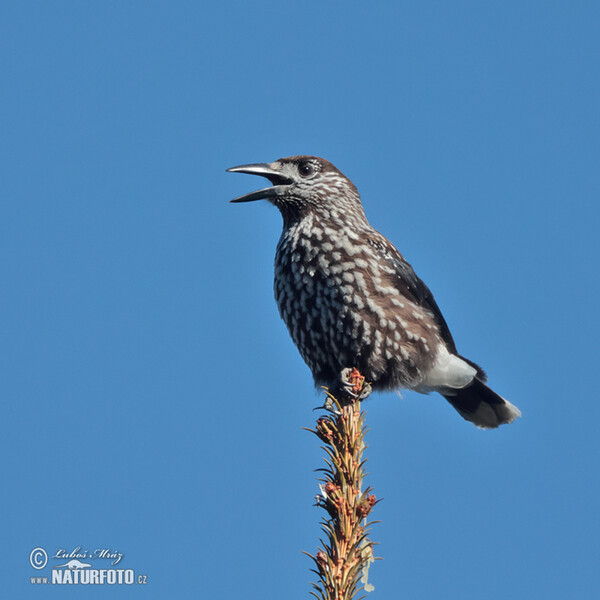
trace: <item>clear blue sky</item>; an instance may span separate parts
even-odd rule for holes
[[[231,205],[227,200],[262,185],[256,178],[224,173],[228,166],[303,153],[327,157],[357,184],[371,223],[395,243],[434,292],[462,352],[487,368],[492,386],[522,409],[523,419],[497,431],[483,432],[464,422],[440,396],[380,394],[368,399],[369,482],[383,500],[373,513],[379,562],[372,567],[373,598],[485,600],[591,598],[598,588],[600,404],[597,394],[600,110],[600,10],[596,2],[204,2],[10,1],[3,4],[0,26],[1,77],[0,348],[2,492],[1,596],[10,598],[108,597],[112,592],[99,585],[76,591],[29,584],[31,549],[109,548],[124,553],[123,566],[148,575],[148,584],[119,588],[121,598],[308,598],[311,563],[300,551],[316,551],[320,513],[312,506],[322,454],[317,440],[300,428],[312,426],[320,398],[277,313],[272,294],[272,264],[282,219],[269,204]]]

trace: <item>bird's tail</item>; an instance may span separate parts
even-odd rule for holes
[[[482,428],[495,428],[500,425],[510,423],[522,415],[520,410],[509,402],[497,394],[477,377],[468,386],[458,389],[445,388],[441,393],[459,413],[463,418]]]

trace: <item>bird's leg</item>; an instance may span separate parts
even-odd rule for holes
[[[371,385],[365,381],[365,377],[354,367],[350,368],[346,368],[341,371],[337,387],[342,394],[346,398],[352,401],[357,400],[362,400],[369,396],[372,390]]]

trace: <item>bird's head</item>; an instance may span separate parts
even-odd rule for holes
[[[281,212],[285,222],[290,223],[310,213],[315,213],[323,218],[357,218],[364,219],[364,213],[358,192],[352,182],[327,160],[312,156],[292,156],[269,163],[249,164],[230,168],[226,171],[259,175],[267,178],[274,185],[236,198],[231,201],[235,203],[266,199],[273,203]]]

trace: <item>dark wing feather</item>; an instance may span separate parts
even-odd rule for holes
[[[374,238],[368,240],[369,244],[374,248],[382,259],[393,267],[397,276],[392,280],[396,288],[407,298],[416,304],[428,310],[433,315],[441,335],[449,350],[453,353],[457,353],[456,346],[447,324],[430,290],[426,285],[416,274],[412,267],[391,243],[382,236],[378,239]]]
[[[487,377],[480,366],[461,356],[458,352],[450,330],[432,293],[425,283],[418,277],[412,267],[390,241],[380,234],[376,237],[371,238],[367,241],[376,251],[382,259],[392,266],[396,274],[393,280],[393,284],[403,295],[416,304],[426,309],[432,314],[441,336],[450,352],[457,355],[477,369],[480,381],[486,381]]]

